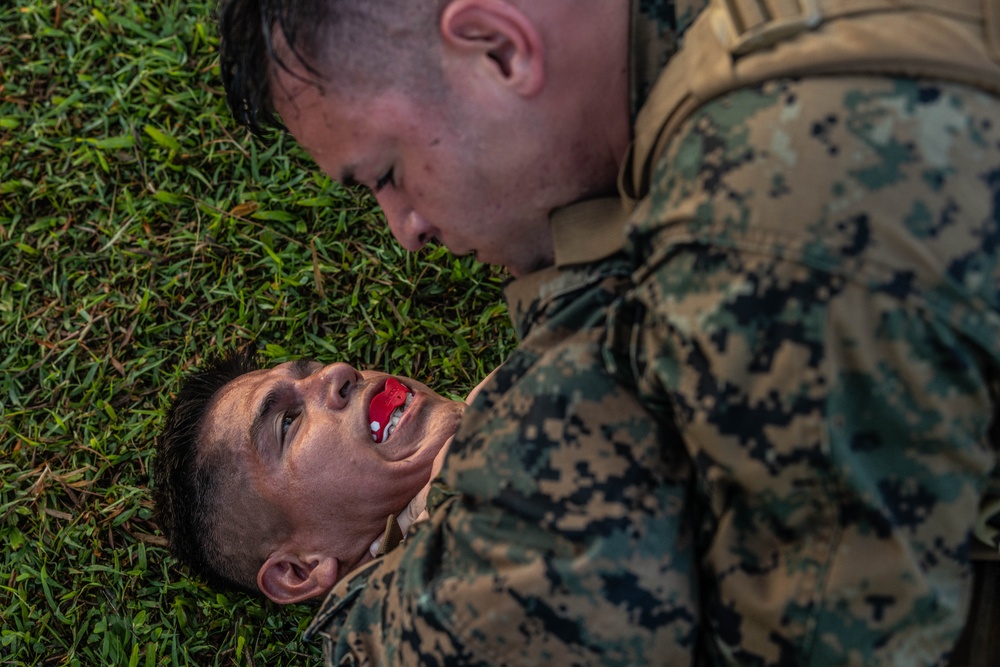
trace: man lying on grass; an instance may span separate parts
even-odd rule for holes
[[[458,427],[466,404],[442,397],[418,381],[375,372],[360,372],[343,362],[326,366],[306,359],[265,369],[252,349],[246,348],[211,358],[204,369],[188,378],[173,402],[157,444],[154,466],[154,497],[158,524],[169,539],[172,554],[215,587],[235,588],[285,604],[320,596],[348,571],[372,559],[380,543],[397,540],[422,510],[445,448]]]

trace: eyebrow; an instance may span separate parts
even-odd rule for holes
[[[262,439],[267,418],[277,401],[291,386],[288,381],[280,381],[271,388],[260,403],[256,411],[250,430],[251,441],[259,453],[263,453],[265,448]],[[296,379],[305,378],[309,373],[309,366],[315,361],[311,358],[301,358],[291,363],[292,376]]]

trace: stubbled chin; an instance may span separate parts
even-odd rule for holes
[[[395,465],[415,468],[424,467],[430,467],[434,459],[448,438],[443,438],[437,433],[416,440],[404,443],[400,443],[397,449],[384,451],[383,455]],[[390,439],[384,446],[392,443]]]
[[[430,466],[440,450],[458,429],[465,406],[459,403],[445,405],[422,402],[418,407],[422,414],[413,416],[419,418],[407,424],[398,433],[394,433],[385,443],[376,446],[384,458],[400,465]]]

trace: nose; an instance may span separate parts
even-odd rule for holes
[[[347,407],[353,393],[362,377],[358,371],[346,363],[335,363],[326,366],[319,371],[310,375],[307,379],[310,383],[310,393],[315,392],[315,396],[322,401],[327,409],[338,410]]]
[[[378,194],[377,199],[388,222],[391,232],[398,242],[408,251],[417,251],[427,244],[436,234],[434,227],[416,211],[404,202],[398,201],[394,195]]]

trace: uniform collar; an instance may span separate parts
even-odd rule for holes
[[[511,281],[503,289],[512,321],[519,337],[523,338],[539,307],[553,295],[572,289],[580,283],[581,277],[578,272],[568,272],[563,269],[595,263],[620,251],[624,245],[624,230],[627,216],[619,197],[612,197],[582,201],[558,209],[549,217],[555,254],[555,265]]]
[[[353,602],[364,589],[375,572],[379,570],[384,560],[383,556],[396,549],[405,540],[402,531],[395,516],[389,514],[378,553],[375,559],[351,572],[332,589],[323,602],[319,611],[304,632],[304,638],[307,642],[329,625],[332,620],[350,607]],[[457,494],[436,479],[431,485],[427,500],[427,509],[432,512],[449,498]]]
[[[559,273],[561,269],[599,261],[622,249],[624,245],[624,228],[629,210],[619,197],[581,201],[558,209],[551,214],[550,221],[555,257],[553,266],[509,282],[504,291],[511,317],[519,336],[523,338],[526,332],[526,324],[533,320],[533,314],[546,297],[566,289],[576,279]],[[633,123],[665,65],[677,50],[681,35],[709,0],[675,0],[669,3],[658,0],[630,0],[629,101]]]

